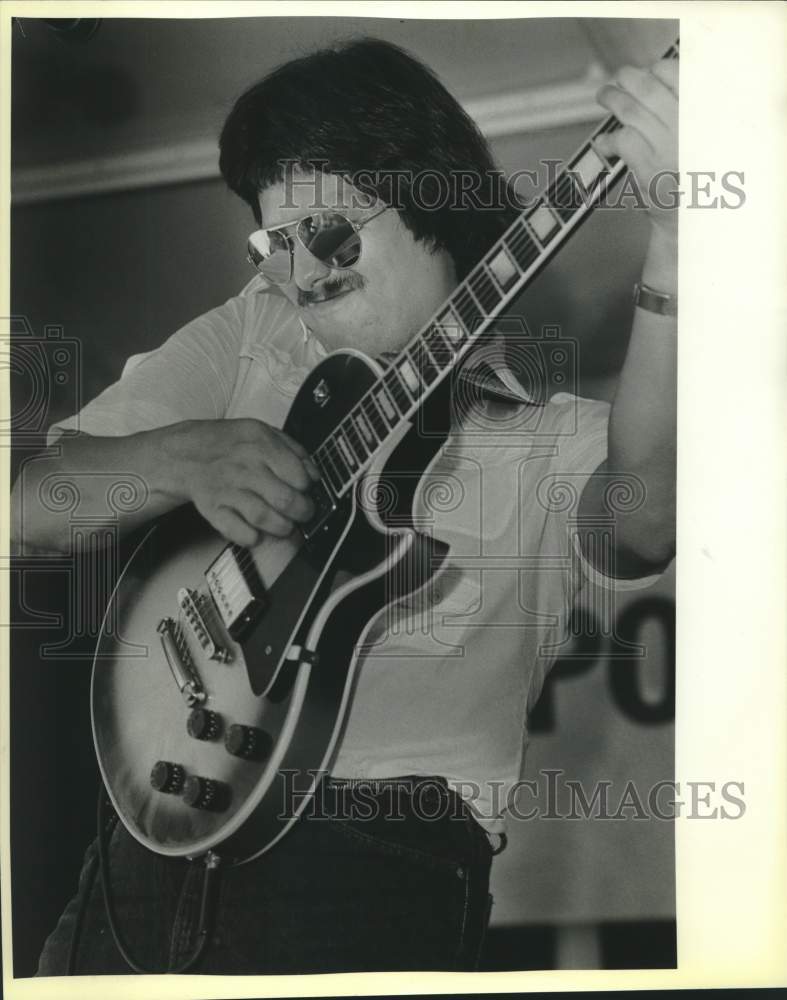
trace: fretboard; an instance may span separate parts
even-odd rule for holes
[[[524,210],[415,337],[393,359],[387,369],[311,455],[327,487],[336,499],[344,495],[366,470],[376,454],[403,423],[409,422],[428,396],[459,363],[502,311],[524,290],[573,233],[622,174],[626,166],[620,159],[602,156],[593,143],[599,135],[615,132],[623,126],[613,115],[600,124],[538,197]],[[663,58],[678,58],[679,45],[677,40]]]

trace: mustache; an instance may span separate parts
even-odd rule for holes
[[[350,272],[345,276],[327,279],[315,290],[308,290],[298,289],[298,306],[304,307],[331,299],[347,291],[362,289],[366,283],[365,279],[356,272]]]

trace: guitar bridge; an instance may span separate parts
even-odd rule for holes
[[[235,545],[228,545],[211,564],[205,574],[209,590],[222,621],[229,634],[235,641],[240,642],[264,611],[267,605],[265,589],[249,553]]]
[[[214,633],[208,618],[208,601],[206,597],[186,588],[181,588],[178,592],[178,601],[187,623],[194,637],[209,658],[225,664],[231,660],[231,654],[225,647],[220,644]]]

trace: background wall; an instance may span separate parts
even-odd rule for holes
[[[15,353],[10,360],[17,468],[41,445],[40,431],[116,379],[127,355],[152,348],[187,320],[236,293],[249,276],[243,244],[253,222],[247,209],[224,189],[216,173],[215,136],[231,103],[243,88],[281,61],[335,37],[370,33],[403,45],[433,67],[484,128],[503,169],[539,169],[539,160],[568,158],[601,116],[592,99],[601,79],[626,60],[645,64],[662,52],[677,34],[675,22],[562,20],[466,22],[277,18],[246,21],[104,21],[93,40],[71,45],[39,22],[25,20],[15,33],[13,53],[13,117],[12,310],[18,321]],[[31,974],[43,939],[74,888],[81,853],[92,830],[92,802],[96,784],[87,705],[91,622],[73,623],[66,610],[79,586],[69,565],[32,557],[20,560],[14,577],[12,702],[14,905],[16,975]],[[495,862],[492,961],[520,968],[626,960],[599,953],[599,936],[578,929],[622,922],[669,921],[675,915],[672,827],[661,822],[538,821],[513,824],[510,848]],[[672,626],[674,576],[670,572],[652,590],[617,603],[606,635],[596,612],[586,615],[582,633],[554,672],[534,717],[529,770],[560,769],[589,788],[603,778],[620,790],[630,777],[644,790],[673,775]],[[579,393],[610,399],[627,340],[631,289],[641,262],[648,226],[638,211],[599,211],[516,305],[532,332],[556,324],[579,345]],[[54,380],[53,352],[58,344],[69,352],[62,382]],[[643,644],[645,656],[631,658],[626,639]],[[588,590],[582,604],[599,609],[600,595]],[[573,935],[542,936],[556,926],[574,929]],[[28,362],[40,354],[43,382]],[[63,331],[46,340],[47,325]]]

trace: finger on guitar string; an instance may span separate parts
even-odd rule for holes
[[[625,126],[612,134],[601,135],[594,139],[594,144],[600,153],[605,156],[618,156],[636,171],[639,164],[648,162],[653,157],[653,150],[651,146],[637,129],[629,126]]]
[[[320,478],[320,474],[306,449],[300,443],[296,441],[283,431],[279,432],[281,440],[291,448],[297,456],[303,460],[304,466],[312,479],[317,482]]]
[[[242,418],[237,420],[240,439],[260,449],[277,475],[296,489],[307,490],[313,481],[319,480],[320,476],[306,449],[288,434],[261,421],[251,418]]]
[[[281,439],[274,437],[267,445],[263,453],[264,461],[274,475],[295,490],[306,492],[320,476],[310,459],[296,455]]]
[[[308,522],[314,514],[314,504],[310,497],[304,493],[294,489],[280,479],[268,469],[268,474],[259,476],[259,480],[248,485],[239,487],[236,494],[246,503],[242,511],[247,520],[254,525],[265,527],[263,522],[270,510],[289,521]]]
[[[295,503],[289,511],[280,498],[276,507],[262,495],[247,489],[239,489],[232,492],[227,498],[224,505],[235,511],[249,526],[257,531],[284,537],[290,534],[296,521],[307,521],[313,512],[313,508],[306,498],[302,498],[303,508],[299,507],[296,518],[294,509]]]
[[[258,542],[261,532],[283,537],[290,534],[296,522],[307,522],[313,514],[313,503],[306,493],[313,482],[303,459],[297,455],[280,431],[259,421],[246,419],[227,419],[219,421],[195,421],[182,425],[174,434],[171,452],[176,490],[192,502],[203,517],[223,536],[238,544],[248,545]]]
[[[598,93],[597,99],[601,105],[613,113],[621,124],[637,130],[654,154],[667,134],[667,128],[657,115],[630,92],[615,84],[605,84]]]
[[[262,443],[241,442],[230,449],[225,460],[220,465],[228,485],[244,483],[249,488],[258,493],[272,505],[284,513],[304,496],[313,483],[301,459],[296,457],[275,439]]]
[[[676,114],[676,103],[674,94],[659,77],[650,71],[631,66],[625,66],[618,72],[615,82],[618,87],[632,96],[645,108],[658,118],[666,128],[670,127]]]
[[[655,63],[651,68],[650,72],[663,83],[666,88],[677,98],[679,87],[679,61],[676,59],[662,59]]]
[[[676,225],[675,212],[670,212],[651,196],[662,176],[674,177],[677,173],[678,117],[678,103],[676,93],[677,69],[676,60],[663,60],[651,71],[629,66],[623,66],[613,80],[601,88],[598,94],[599,103],[613,113],[622,127],[596,136],[593,141],[599,153],[606,157],[620,157],[632,171],[649,206],[651,221],[674,231]]]
[[[317,481],[320,479],[320,475],[309,454],[305,447],[285,432],[281,430],[276,429],[275,435],[273,439],[276,444],[280,444],[285,446],[301,461],[309,476],[312,480]],[[307,488],[308,484],[305,486],[296,488]]]

